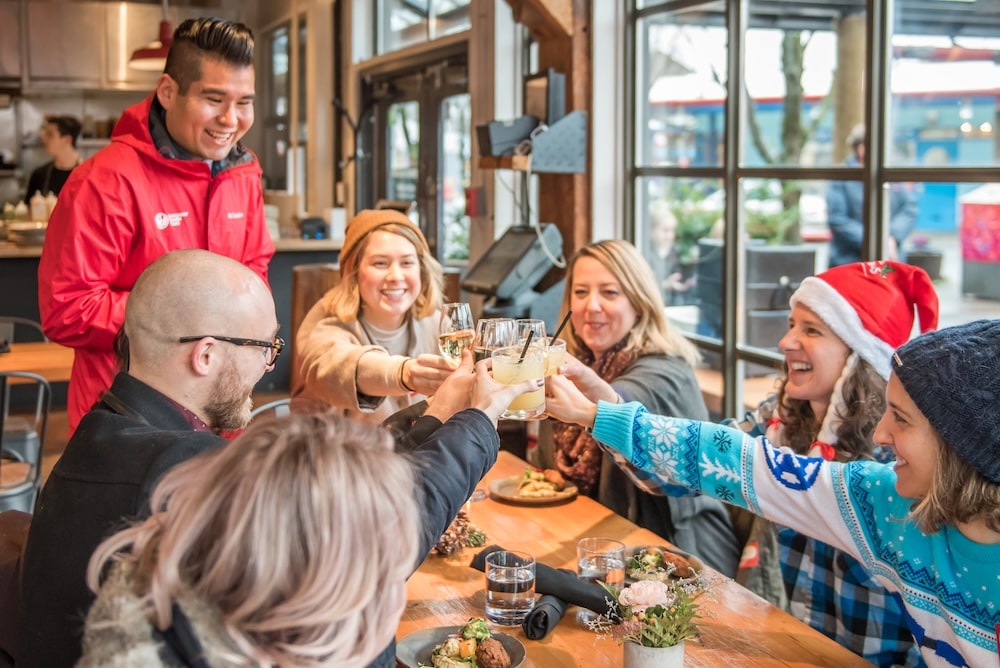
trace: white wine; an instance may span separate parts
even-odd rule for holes
[[[439,335],[439,347],[443,355],[455,363],[460,363],[462,350],[473,347],[474,335],[474,330],[468,329]]]

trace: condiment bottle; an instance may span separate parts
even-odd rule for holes
[[[21,221],[27,221],[29,218],[29,211],[28,207],[22,199],[14,208],[14,220]]]
[[[50,217],[53,210],[57,202],[57,196],[50,190],[45,197],[46,213],[45,220],[47,221]]]
[[[34,221],[44,221],[47,219],[46,214],[46,204],[45,199],[41,192],[36,190],[35,194],[30,199],[30,219]]]

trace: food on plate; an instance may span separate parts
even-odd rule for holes
[[[565,481],[558,470],[550,469],[541,470],[528,468],[522,475],[518,485],[518,496],[529,497],[547,497],[554,496],[565,488]]]
[[[627,561],[626,570],[628,576],[636,580],[656,580],[665,581],[670,578],[687,578],[694,577],[696,573],[694,566],[688,558],[681,554],[650,546],[638,549]]]
[[[511,660],[502,644],[492,637],[484,619],[480,618],[471,618],[459,631],[456,635],[451,636],[443,643],[435,647],[431,655],[432,665],[436,668],[510,668]]]
[[[483,640],[479,642],[476,652],[476,660],[479,668],[508,668],[511,664],[511,660],[506,650],[499,641],[492,637]]]

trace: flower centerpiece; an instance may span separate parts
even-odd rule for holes
[[[683,666],[684,641],[699,637],[698,620],[702,618],[696,597],[708,590],[707,581],[703,573],[698,573],[692,577],[668,580],[639,580],[620,590],[613,586],[601,583],[610,596],[609,614],[587,624],[601,637],[613,639],[624,646],[626,668],[637,668],[645,666]]]

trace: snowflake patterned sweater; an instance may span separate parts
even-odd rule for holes
[[[970,541],[952,525],[927,536],[905,518],[914,500],[901,497],[895,491],[896,474],[891,466],[872,462],[837,463],[793,454],[790,450],[774,448],[765,437],[753,438],[741,431],[715,424],[650,415],[639,403],[615,404],[599,402],[593,433],[640,484],[680,484],[737,505],[837,547],[860,560],[889,591],[901,600],[908,623],[928,667],[961,666],[980,668],[998,665],[997,635],[1000,631],[1000,545],[984,545]]]

